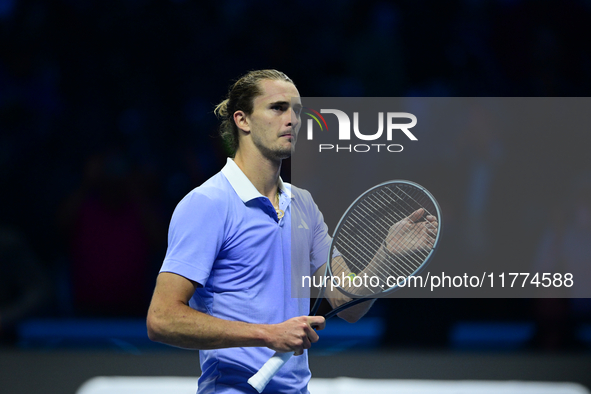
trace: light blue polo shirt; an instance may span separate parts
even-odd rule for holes
[[[309,315],[309,298],[292,298],[292,277],[315,272],[326,261],[330,240],[323,218],[308,192],[280,181],[280,209],[285,210],[285,216],[279,220],[269,199],[261,195],[235,163],[230,158],[222,171],[188,194],[176,207],[169,229],[168,248],[161,272],[173,272],[200,284],[189,303],[192,308],[222,319],[275,325],[296,316]],[[199,393],[251,393],[255,391],[246,382],[274,353],[271,349],[248,347],[199,351],[202,375],[199,381]],[[268,385],[265,392],[307,393],[307,384],[311,376],[308,366],[307,351],[302,356],[292,357]],[[291,227],[292,219],[297,225]]]

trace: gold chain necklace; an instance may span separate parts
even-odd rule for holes
[[[280,193],[278,189],[277,194],[277,206],[274,206],[278,219],[280,219],[284,216],[285,212],[279,208],[280,198]]]

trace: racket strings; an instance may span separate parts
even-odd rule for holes
[[[387,283],[387,278],[391,276],[400,277],[398,276],[408,277],[419,265],[413,268],[407,267],[406,269],[401,265],[394,263],[387,264],[389,268],[387,269],[381,266],[389,257],[381,249],[377,249],[377,253],[374,255],[381,261],[377,264],[367,267],[365,274],[370,277],[374,276],[378,277],[380,281],[377,283]],[[339,265],[338,269],[333,268],[333,272],[340,278],[342,274],[349,275],[350,269],[345,265]],[[370,287],[364,287],[359,289],[355,288],[351,293],[363,293],[368,291],[375,294],[376,292]],[[353,253],[347,253],[348,256],[345,264],[357,260]],[[355,268],[359,273],[364,269],[363,265],[354,263]],[[366,261],[372,259],[372,256],[364,252],[365,259]]]
[[[351,236],[345,230],[341,239],[345,244],[339,242],[337,248],[340,252],[341,249],[347,252],[346,255],[351,257],[351,264],[356,272],[360,272],[368,265],[363,262],[369,262],[378,251],[380,244],[371,239],[367,238],[364,233],[359,236],[362,237],[370,244],[369,248],[367,244],[356,242],[354,240],[355,238]],[[361,248],[355,251],[351,251],[351,247],[349,245],[359,246]],[[342,269],[347,269],[343,265]],[[349,259],[347,259],[347,263],[349,263]]]
[[[378,250],[381,245],[380,239],[384,238],[385,234],[378,233],[371,227],[369,227],[369,231],[373,233],[368,235],[364,232],[360,232],[359,237],[363,238],[368,243],[371,245],[371,249],[364,247],[363,249],[369,252],[364,257],[371,259]],[[350,230],[353,233],[359,232],[359,229],[352,227],[346,223],[345,228]],[[343,233],[349,235],[349,237],[343,237],[348,241],[356,238],[346,231]],[[358,218],[357,212],[353,212],[351,216]],[[363,267],[368,264],[363,264],[362,263]],[[350,243],[355,243],[354,241]]]
[[[406,236],[410,231],[415,232],[416,230],[415,237],[408,237],[404,238],[408,241],[401,246],[408,247],[412,247],[416,245],[416,241],[420,241],[420,238],[424,236],[424,234],[419,226],[414,226],[411,228],[400,228],[407,231],[402,235]],[[396,219],[399,221],[406,219],[408,215],[413,214],[408,212],[404,213],[407,215],[396,215],[396,211],[389,211],[392,212]],[[432,241],[432,237],[430,236],[426,239],[428,248],[431,249],[433,245],[431,241]],[[428,210],[422,206],[419,208],[409,206],[413,212],[421,208],[428,212]],[[417,252],[427,252],[426,248],[417,249]],[[398,235],[398,231],[401,230],[399,229],[392,235]],[[420,221],[417,223],[428,223],[425,221]],[[426,257],[425,255],[421,257]]]
[[[369,237],[362,233],[361,236],[367,241],[373,245],[372,250],[369,254],[375,254],[377,247],[381,246],[381,242],[378,240],[384,239],[387,235],[389,231],[389,226],[377,224],[375,227],[382,230],[381,232],[377,233],[375,232],[374,228],[370,227],[369,229],[373,234]],[[393,221],[392,219],[397,222],[403,219],[405,217],[399,216],[394,217],[385,215],[389,221]],[[359,208],[366,215],[370,215],[362,204]],[[354,211],[351,215],[359,220],[363,220],[363,218],[360,218]],[[366,254],[365,256],[366,258],[371,257]],[[414,259],[416,262],[420,263],[418,260]],[[406,233],[407,233],[411,230],[407,230]],[[410,240],[411,243],[414,240]],[[366,250],[368,248],[363,248]]]
[[[433,234],[425,233],[425,228],[429,231],[429,221],[423,220],[408,224],[411,226],[400,226],[392,233],[389,232],[390,239],[398,239],[404,242],[397,242],[393,245],[395,248],[393,252],[403,251],[408,257],[419,265],[426,259],[434,244]],[[394,192],[397,199],[407,205],[408,209],[402,214],[396,214],[396,212],[400,212],[404,210],[391,210],[390,222],[393,219],[399,222],[406,219],[410,215],[417,210],[422,208],[425,212],[429,212],[424,203],[420,203],[413,198],[413,200],[419,206],[412,206]],[[407,196],[412,197],[406,193]],[[385,197],[392,197],[388,195]]]
[[[383,243],[383,241],[387,236],[388,232],[388,228],[384,226],[376,226],[382,229],[380,233],[376,232],[374,228],[370,227],[369,230],[373,233],[373,237],[376,241],[375,242],[377,247],[374,251],[374,255],[377,251],[378,252],[383,256],[380,257],[388,257],[388,256],[383,250],[379,248]],[[384,269],[384,276],[388,276],[389,271]],[[407,274],[411,274],[414,270],[409,271],[408,273],[404,272]],[[411,268],[411,267],[407,265],[407,268]],[[382,240],[381,242],[377,240]]]
[[[398,231],[402,230],[406,232],[402,235],[406,235],[412,231],[416,231],[416,237],[410,238],[404,238],[408,241],[402,246],[410,246],[414,245],[415,238],[417,238],[422,235],[418,227],[414,226],[413,228],[406,228],[402,227],[395,232],[394,235],[398,235]],[[405,214],[399,215],[401,214],[396,214],[397,210],[388,209],[391,215],[386,214],[385,217],[388,217],[390,224],[394,219],[397,223],[407,218],[413,212],[405,212]],[[391,226],[387,226],[389,234]],[[415,211],[414,207],[408,207],[413,208],[412,211]]]
[[[352,227],[347,223],[344,227],[339,241],[336,246],[337,250],[342,251],[346,259],[346,263],[342,265],[335,265],[333,259],[333,272],[340,276],[343,273],[347,273],[350,264],[356,272],[360,273],[367,266],[367,262],[371,261],[381,245],[374,237],[368,237],[365,233],[357,234],[357,229]],[[382,270],[382,275],[387,275],[387,271]],[[359,238],[358,238],[352,234],[356,234]],[[361,240],[366,242],[361,243]]]
[[[424,197],[424,200],[420,203],[414,198],[409,194],[404,191],[401,187],[397,186],[398,190],[403,193],[416,203],[416,204],[422,208],[430,215],[436,216],[427,209],[426,206],[433,206],[434,209],[434,206],[432,200],[426,196],[423,192],[415,188],[413,188],[414,192]]]
[[[388,228],[384,226],[379,226],[379,225],[375,227],[369,227],[369,231],[373,233],[369,235],[369,236],[362,232],[358,235],[372,245],[372,249],[368,249],[365,245],[361,245],[366,252],[364,255],[366,261],[370,261],[377,252],[383,255],[382,257],[388,257],[380,248],[383,242],[383,239],[387,236]],[[352,216],[358,219],[359,221],[364,220],[367,215],[363,217],[359,217],[356,212],[352,212]],[[362,264],[361,267],[355,265],[356,270],[362,269],[368,264]],[[347,224],[345,227],[350,229],[353,233],[357,232],[357,228],[352,229]],[[344,237],[348,242],[356,237],[349,235],[349,237]],[[376,227],[381,229],[383,231],[379,232],[379,233],[375,231]],[[389,271],[383,270],[384,275],[388,276]],[[357,207],[363,211],[363,205]],[[344,234],[347,234],[346,230]]]
[[[393,274],[407,276],[413,273],[422,262],[410,253],[405,256],[401,255],[396,255],[397,258],[390,254],[382,247],[377,250],[376,258],[378,257],[379,264],[377,265],[370,266],[375,273],[377,271],[382,273],[383,279]],[[384,232],[388,229],[384,227],[382,233],[378,235],[384,239],[388,236]],[[381,246],[383,242],[379,245]]]
[[[331,259],[331,270],[334,275],[348,275],[353,271],[360,273],[365,269],[368,276],[377,276],[382,284],[390,276],[407,277],[413,274],[423,263],[427,259],[434,244],[433,236],[427,236],[426,241],[424,231],[416,226],[401,226],[390,235],[391,227],[405,219],[418,209],[423,208],[425,214],[432,215],[431,211],[434,206],[428,197],[421,199],[424,193],[416,189],[406,191],[397,186],[395,191],[389,188],[382,188],[370,194],[349,212],[348,218],[344,222],[339,231],[339,240],[334,245],[343,257],[344,264],[339,264],[337,259]],[[406,253],[394,253],[384,250],[388,234],[394,239],[398,236],[400,249]],[[370,287],[354,288],[358,292],[368,292],[375,293],[382,290],[375,291]],[[414,247],[425,242],[427,247]],[[369,264],[376,259],[380,260],[378,264]]]
[[[365,264],[356,262],[359,260],[351,253],[344,253],[350,257],[346,258],[348,263],[352,263],[354,271],[361,272],[364,268]],[[391,269],[388,271],[383,268],[380,269],[379,265],[376,266],[368,267],[371,271],[365,274],[376,275],[386,277],[394,271]],[[345,266],[341,266],[336,269],[335,270],[333,266],[333,271],[338,275],[350,270]],[[379,251],[375,254],[378,258],[379,256],[381,261],[388,257],[376,246],[372,249]],[[366,252],[361,253],[363,260],[367,261],[373,257],[369,254],[372,253],[365,248]],[[410,273],[406,270],[400,272],[407,276]],[[344,241],[348,241],[347,237]],[[338,246],[342,249],[344,247]],[[333,264],[334,267],[334,261]]]
[[[410,228],[402,226],[392,234],[393,236],[402,235],[403,242],[399,244],[408,249],[412,249],[423,234],[421,233],[421,229],[416,226]],[[408,211],[401,215],[397,215],[395,210],[389,209],[384,216],[389,224],[393,222],[397,223],[407,218],[407,216],[412,213]],[[391,225],[382,225],[381,228],[387,235],[390,234]],[[414,251],[421,255],[422,258],[426,257],[425,250],[423,249],[418,249]],[[422,259],[417,259],[413,254],[409,254],[410,259],[418,263],[422,263]],[[403,234],[399,234],[401,230]],[[409,207],[415,210],[414,207]]]

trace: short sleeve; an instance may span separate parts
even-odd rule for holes
[[[224,239],[225,210],[223,206],[223,200],[212,198],[196,190],[187,195],[177,206],[172,216],[168,236],[168,246],[165,258],[160,272],[172,272],[203,285],[207,282],[214,262],[222,246]]]

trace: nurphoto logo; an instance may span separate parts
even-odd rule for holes
[[[402,132],[409,140],[414,141],[418,140],[414,134],[409,130],[417,124],[417,120],[416,116],[410,113],[402,112],[387,112],[384,116],[384,112],[378,112],[378,131],[371,133],[361,132],[359,125],[359,112],[353,112],[353,133],[356,139],[363,141],[374,141],[383,140],[384,129],[386,130],[385,141],[388,142],[392,141],[395,132]],[[322,114],[331,114],[335,115],[338,122],[338,141],[350,141],[352,137],[351,134],[351,124],[350,117],[343,111],[336,109],[320,109],[320,112],[310,108],[304,108],[303,113],[310,117],[307,121],[307,140],[314,140],[314,125],[316,124],[321,132],[329,132],[328,126],[326,121]],[[344,151],[349,152],[358,152],[362,153],[374,150],[378,152],[402,152],[403,148],[401,144],[374,143],[368,144],[329,144],[323,143],[319,145],[319,152],[328,151],[340,152]],[[405,119],[410,120],[410,123],[399,123],[394,121],[398,119]]]

